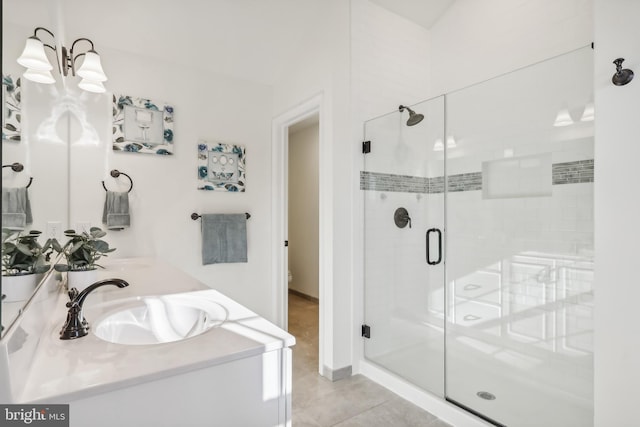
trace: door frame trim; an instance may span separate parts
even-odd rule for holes
[[[327,138],[324,101],[323,93],[318,93],[274,118],[272,124],[272,278],[272,311],[276,325],[288,330],[288,261],[287,257],[288,249],[283,245],[288,238],[288,130],[291,125],[317,114],[319,119],[319,141],[318,145],[319,179],[319,228],[318,232],[319,252],[318,262],[319,268],[318,286],[319,298],[319,364],[318,370],[322,375],[322,368],[325,360],[324,353],[325,349],[332,348],[333,336],[331,328],[326,327],[326,321],[330,319],[333,308],[332,299],[325,296],[332,294],[331,289],[333,273],[331,256],[333,241],[331,214],[332,187],[331,148]]]

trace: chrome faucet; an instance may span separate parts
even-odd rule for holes
[[[88,294],[99,287],[106,285],[114,285],[120,288],[130,286],[125,280],[112,278],[99,281],[92,284],[80,292],[75,288],[69,289],[69,296],[71,300],[66,305],[69,309],[66,321],[60,333],[60,339],[67,340],[83,337],[87,335],[90,328],[89,324],[84,317],[82,313],[83,309],[83,304]]]

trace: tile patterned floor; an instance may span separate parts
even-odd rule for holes
[[[357,375],[333,383],[318,374],[318,304],[314,302],[290,293],[289,298],[289,330],[296,338],[297,342],[293,350],[293,394],[292,399],[294,427],[429,427],[452,427],[430,414],[383,387],[361,375]]]

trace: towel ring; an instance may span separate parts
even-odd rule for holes
[[[133,182],[131,178],[127,173],[121,172],[116,169],[115,169],[110,172],[111,176],[115,178],[120,177],[118,176],[122,175],[126,176],[129,179],[130,183],[130,187],[128,191],[126,191],[130,193],[133,187]],[[102,184],[103,188],[107,191],[108,191],[105,184],[104,180],[103,179]]]
[[[197,220],[198,219],[202,216],[196,213],[192,213],[191,215],[191,219],[193,220]],[[246,219],[252,218],[250,217],[252,216],[248,213],[245,213]]]
[[[24,167],[21,163],[15,162],[16,163],[6,165],[2,165],[2,168],[10,167],[14,172],[19,172],[23,171]],[[29,188],[32,183],[34,177],[30,177],[29,183],[27,184],[25,188]]]

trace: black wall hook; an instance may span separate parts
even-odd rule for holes
[[[2,168],[10,167],[12,171],[16,172],[16,173],[20,172],[24,170],[24,166],[20,163],[18,162],[14,162],[16,163],[6,165],[2,165]],[[27,184],[25,188],[29,188],[32,183],[34,177],[30,177],[29,183]]]
[[[131,178],[127,173],[121,172],[116,169],[115,169],[110,172],[111,177],[117,178],[121,175],[125,176],[129,179],[130,183],[130,187],[128,191],[126,192],[131,192],[131,191],[133,187],[133,182]],[[102,184],[103,188],[107,191],[108,191],[105,184],[104,180],[103,179]]]

